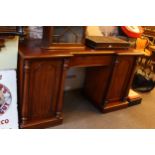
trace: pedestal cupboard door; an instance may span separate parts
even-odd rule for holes
[[[133,72],[133,70],[135,66],[135,62],[136,58],[134,56],[120,55],[122,56],[118,56],[115,62],[115,67],[114,65],[113,73],[109,87],[106,99],[106,101],[110,102],[115,101],[123,100],[126,96],[125,96],[129,90],[130,87],[129,87],[131,79]]]
[[[55,117],[56,110],[57,104],[59,87],[62,68],[62,62],[57,60],[51,60],[53,61],[48,60],[44,61],[36,61],[38,60],[30,62],[29,71],[29,76],[27,75],[27,85],[27,103],[24,104],[27,120],[29,120],[42,119],[51,117]]]

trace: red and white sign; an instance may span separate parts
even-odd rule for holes
[[[137,38],[141,36],[143,32],[143,28],[140,26],[121,26],[121,27],[123,31],[128,37]]]
[[[13,129],[17,129],[18,127],[18,121],[17,104],[17,90],[16,75],[16,71],[14,70],[7,70],[3,71],[0,71],[0,129],[9,129],[9,128]]]

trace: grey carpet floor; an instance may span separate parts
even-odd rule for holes
[[[96,109],[86,98],[84,98],[79,91],[73,91],[67,92],[65,93],[64,110],[64,120],[62,125],[60,125],[50,128],[53,129],[129,129],[144,129],[155,128],[155,89],[149,93],[141,94],[143,99],[141,104],[129,107],[130,108],[123,109],[116,111],[104,114],[103,114]]]

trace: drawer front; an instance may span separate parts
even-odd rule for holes
[[[97,66],[107,66],[111,64],[113,59],[113,56],[109,55],[111,56],[107,55],[102,56],[100,55],[90,55],[92,56],[88,55],[90,56],[86,55],[81,55],[83,56],[73,56],[75,57],[71,58],[70,63],[70,67],[82,67]]]

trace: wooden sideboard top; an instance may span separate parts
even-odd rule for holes
[[[95,50],[88,47],[87,47],[83,50],[46,50],[42,48],[43,46],[43,44],[41,40],[33,40],[29,41],[24,41],[19,43],[19,52],[20,56],[24,58],[25,59],[30,59],[47,58],[65,58],[72,57],[76,55],[101,55],[108,54],[125,55],[143,55],[143,53],[134,49],[118,50]]]

